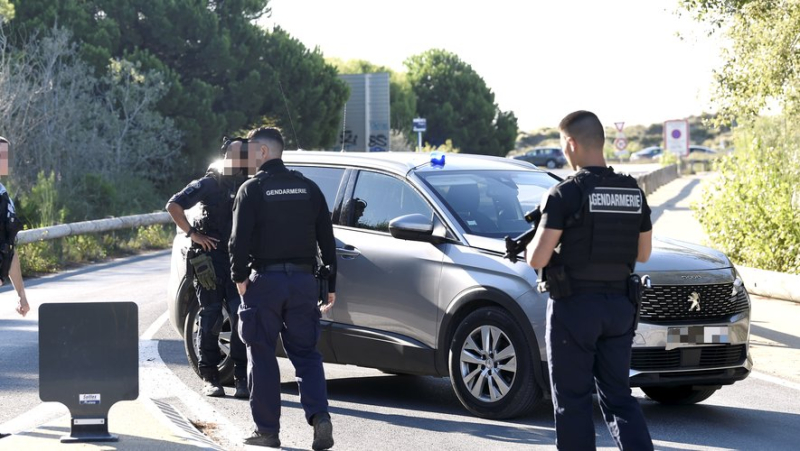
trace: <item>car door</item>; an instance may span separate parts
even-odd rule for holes
[[[434,364],[433,353],[439,314],[436,302],[444,255],[438,246],[429,243],[400,240],[392,237],[388,229],[389,222],[399,216],[416,213],[432,218],[434,212],[428,202],[408,181],[392,175],[370,170],[359,170],[347,191],[339,225],[335,232],[341,245],[338,249],[337,301],[330,313],[334,322],[332,330],[333,345],[339,362],[402,372],[431,372]]]
[[[315,182],[320,188],[326,200],[327,206],[333,215],[337,210],[343,190],[339,187],[343,182],[346,170],[344,168],[334,167],[287,165],[289,169],[296,170],[303,174],[303,176]],[[321,326],[321,332],[318,347],[326,362],[336,362],[337,360],[332,346],[331,333],[331,322],[329,318],[324,317],[320,320]],[[337,239],[337,247],[341,244]],[[334,232],[336,235],[336,226],[334,226]]]

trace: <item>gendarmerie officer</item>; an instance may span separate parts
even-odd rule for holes
[[[191,183],[170,199],[166,207],[176,225],[193,241],[187,256],[194,271],[193,281],[200,306],[200,340],[198,369],[205,383],[202,391],[204,395],[214,397],[224,396],[225,392],[220,382],[218,367],[222,357],[218,342],[223,320],[222,310],[226,303],[231,323],[230,356],[234,363],[235,398],[248,398],[246,349],[239,336],[237,325],[237,312],[240,301],[235,285],[231,280],[228,250],[228,242],[232,225],[232,207],[236,192],[247,177],[247,156],[242,154],[242,141],[227,141],[223,146],[224,159],[212,165],[204,177]],[[202,215],[192,226],[186,218],[185,211],[198,203],[202,204]]]
[[[546,342],[556,429],[556,444],[559,449],[570,450],[595,449],[595,434],[592,416],[592,391],[596,388],[605,421],[619,448],[627,450],[652,450],[653,446],[640,406],[630,391],[629,374],[636,310],[629,294],[631,275],[636,262],[647,262],[652,246],[650,212],[644,194],[632,177],[614,173],[613,168],[607,167],[603,156],[604,130],[597,116],[587,111],[576,111],[566,116],[559,125],[562,147],[569,163],[578,172],[552,188],[542,201],[540,226],[527,251],[528,264],[543,271],[550,297],[547,309]]]
[[[284,145],[280,132],[274,128],[260,128],[249,133],[249,150],[259,157],[260,171],[239,190],[234,205],[233,230],[230,241],[232,276],[242,297],[242,304],[239,311],[241,337],[246,344],[250,363],[249,370],[250,404],[255,426],[253,434],[244,440],[246,444],[279,447],[280,411],[280,372],[275,355],[277,340],[280,333],[284,348],[295,369],[306,419],[314,428],[313,450],[323,450],[333,446],[332,428],[328,407],[326,384],[321,355],[317,349],[320,328],[319,289],[313,272],[319,247],[323,263],[330,267],[326,311],[335,301],[335,245],[330,215],[324,196],[317,185],[297,172],[288,170],[281,159]]]

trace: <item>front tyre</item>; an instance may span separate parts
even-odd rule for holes
[[[187,357],[190,364],[198,376],[202,377],[199,368],[200,328],[199,305],[195,297],[190,303],[185,320],[184,327],[184,346]],[[223,324],[218,341],[222,357],[218,367],[220,383],[225,384],[232,383],[234,378],[234,363],[230,356],[231,322],[227,310],[224,306],[222,310],[223,318]]]
[[[651,399],[662,404],[671,405],[688,405],[698,403],[707,399],[717,391],[720,387],[704,387],[682,386],[674,387],[641,387],[641,390]]]
[[[515,417],[529,412],[541,398],[542,394],[534,379],[532,372],[532,361],[530,348],[521,329],[507,311],[497,307],[483,307],[469,314],[457,327],[450,348],[449,357],[450,379],[456,395],[467,410],[481,418],[500,419]]]

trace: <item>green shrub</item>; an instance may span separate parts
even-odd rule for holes
[[[793,205],[792,198],[797,198],[800,187],[800,129],[795,122],[775,117],[759,119],[751,125],[739,127],[735,133],[736,152],[720,159],[718,165],[718,174],[707,184],[701,200],[692,206],[698,218],[715,247],[725,252],[735,263],[758,268],[800,274],[800,205]]]

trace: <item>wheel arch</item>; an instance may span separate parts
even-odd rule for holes
[[[499,307],[509,312],[523,332],[525,337],[528,342],[533,363],[532,368],[534,379],[539,387],[546,388],[542,368],[538,342],[530,321],[520,321],[519,318],[528,318],[524,311],[515,300],[502,291],[492,287],[474,287],[460,293],[448,307],[444,313],[440,327],[437,344],[437,352],[435,364],[437,373],[442,376],[449,376],[448,356],[450,345],[458,324],[470,314],[480,308],[491,306]]]

